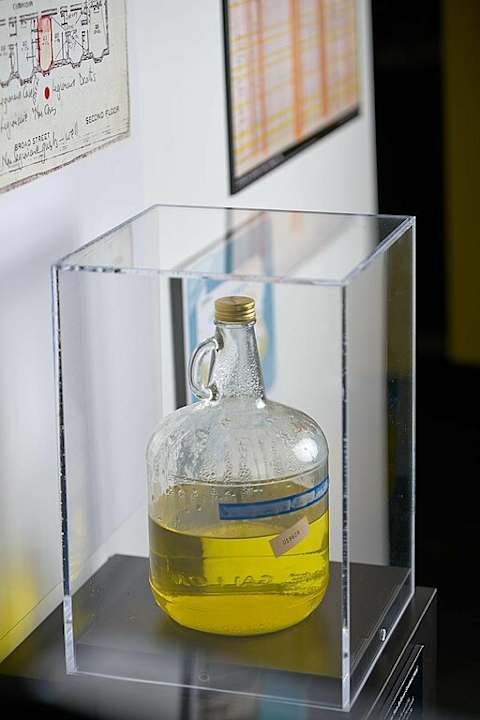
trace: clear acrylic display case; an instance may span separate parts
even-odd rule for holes
[[[67,671],[235,693],[333,709],[349,710],[387,643],[414,591],[414,220],[409,217],[155,206],[56,263],[52,272],[64,577],[65,642]],[[211,334],[214,300],[221,295],[252,295],[257,301],[257,334],[268,397],[311,414],[324,430],[330,447],[330,540],[331,580],[324,601],[306,621],[281,632],[255,637],[220,637],[176,626],[155,604],[148,586],[148,550],[145,446],[160,418],[193,399],[185,383],[188,357],[198,341]]]

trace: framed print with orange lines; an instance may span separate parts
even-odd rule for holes
[[[359,114],[359,89],[358,85],[356,0],[224,0],[225,56],[227,93],[231,192],[235,193],[288,158]]]

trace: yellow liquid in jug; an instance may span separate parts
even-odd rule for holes
[[[232,520],[185,532],[169,528],[156,519],[155,506],[149,520],[150,550],[150,584],[156,601],[172,619],[187,627],[207,632],[228,635],[249,635],[267,633],[291,626],[306,618],[320,603],[327,588],[329,573],[328,542],[328,511],[321,502],[307,509],[275,518],[266,518],[262,520]],[[305,515],[309,521],[309,532],[299,543],[278,557],[274,556],[270,541]]]

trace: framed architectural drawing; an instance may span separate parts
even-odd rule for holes
[[[355,0],[224,0],[225,55],[229,135],[231,192],[236,192],[335,128],[359,114],[359,96],[357,58],[357,36]]]

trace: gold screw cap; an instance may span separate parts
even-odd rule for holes
[[[246,296],[227,296],[219,299],[215,301],[215,321],[225,323],[245,323],[256,321],[255,304],[255,300]]]

